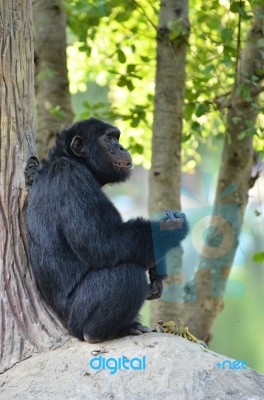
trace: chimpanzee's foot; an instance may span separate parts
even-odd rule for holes
[[[140,335],[144,333],[149,333],[150,331],[150,329],[148,327],[144,326],[140,323],[138,322],[136,322],[132,324],[132,325],[122,332],[122,335],[126,336],[127,335]]]
[[[149,333],[150,329],[147,327],[138,322],[134,322],[127,328],[121,331],[120,333],[110,337],[105,338],[93,337],[87,334],[84,334],[84,340],[87,342],[92,344],[114,339],[130,335],[140,335],[144,333]]]

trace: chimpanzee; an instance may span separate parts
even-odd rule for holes
[[[124,181],[130,176],[132,165],[131,155],[119,144],[120,130],[93,117],[76,123],[71,127],[57,134],[56,144],[50,151],[47,159],[43,161],[35,177],[30,195],[27,213],[27,220],[30,254],[34,275],[38,286],[47,303],[55,310],[64,325],[73,336],[93,343],[130,334],[135,335],[150,331],[137,321],[137,315],[145,299],[159,297],[161,292],[161,282],[164,276],[160,275],[155,266],[154,243],[161,243],[158,253],[164,256],[168,250],[177,245],[187,235],[188,225],[184,214],[169,211],[163,220],[151,222],[142,218],[132,219],[124,222],[115,207],[101,189],[104,184]],[[145,270],[151,270],[149,293]],[[166,238],[166,232],[171,234]]]

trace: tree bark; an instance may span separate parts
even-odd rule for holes
[[[257,112],[253,104],[257,102],[259,89],[263,78],[264,62],[263,52],[264,48],[263,42],[264,36],[263,26],[264,4],[256,10],[256,11],[244,50],[240,53],[236,79],[229,104],[226,127],[226,131],[213,215],[210,226],[215,226],[214,232],[207,237],[206,245],[202,250],[201,256],[194,281],[186,286],[188,303],[184,305],[184,322],[196,336],[206,341],[210,340],[210,334],[214,320],[223,307],[223,298],[227,279],[230,272],[238,244],[245,210],[248,200],[248,191],[252,185],[251,173],[254,159],[253,155],[252,134],[246,135],[242,140],[240,137],[241,133],[247,130],[249,126],[254,126],[256,120]],[[220,245],[215,247],[215,240],[218,234],[223,234],[223,240]],[[213,258],[211,252],[212,248],[214,253]],[[253,80],[253,76],[259,78]],[[247,96],[242,94],[246,92]]]
[[[71,103],[71,98],[69,92],[69,86],[66,55],[66,16],[62,9],[62,4],[61,0],[33,0],[34,26],[35,73],[35,81],[37,112],[37,148],[40,159],[46,157],[49,148],[54,142],[55,134],[72,123],[73,119],[73,113]]]
[[[0,372],[4,371],[23,359],[27,358],[35,351],[53,346],[60,341],[62,330],[51,312],[41,300],[30,271],[27,244],[27,239],[24,218],[27,196],[24,171],[29,158],[35,156],[34,126],[34,91],[32,25],[32,15],[31,2],[27,0],[15,0],[11,1],[0,0],[0,116],[1,136],[0,159],[0,232],[1,236],[0,247]]]
[[[181,158],[181,150],[182,128],[185,82],[185,66],[187,46],[187,41],[189,33],[188,6],[188,0],[163,0],[160,4],[159,22],[157,32],[157,57],[153,131],[152,154],[152,167],[149,180],[150,195],[149,200],[149,210],[150,214],[168,209],[180,210]],[[168,257],[168,278],[164,283],[164,292],[169,294],[167,299],[156,300],[151,302],[151,323],[161,319],[177,319],[180,312],[179,305],[172,300],[175,295],[175,289],[180,287],[182,281],[181,266],[181,249],[170,253]]]

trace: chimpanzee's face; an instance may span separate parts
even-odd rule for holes
[[[93,118],[85,121],[82,121],[74,126],[76,135],[72,139],[70,146],[72,153],[79,158],[81,162],[85,162],[95,177],[101,185],[108,183],[120,182],[126,180],[130,175],[133,164],[130,153],[119,143],[120,131],[115,127]]]

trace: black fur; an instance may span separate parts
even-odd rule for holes
[[[42,164],[34,180],[30,196],[27,214],[27,220],[32,268],[39,288],[46,301],[56,312],[71,334],[82,340],[99,341],[132,333],[137,334],[145,331],[136,319],[138,312],[147,296],[147,283],[145,270],[155,266],[155,261],[152,237],[152,230],[162,235],[158,228],[159,222],[150,223],[150,221],[139,218],[123,222],[119,213],[100,187],[106,183],[123,181],[129,177],[131,168],[131,159],[129,153],[119,145],[118,138],[120,134],[118,129],[93,118],[75,124],[69,129],[58,134],[56,145],[50,152],[48,157]],[[183,227],[174,233],[174,240],[162,245],[163,253],[179,243],[187,234],[187,224],[185,220]]]

